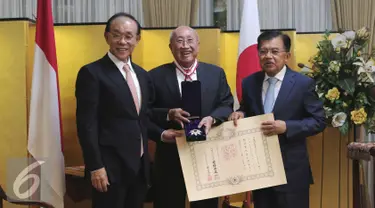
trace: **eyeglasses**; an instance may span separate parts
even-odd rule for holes
[[[126,42],[127,42],[131,41],[134,37],[133,35],[129,34],[121,34],[109,32],[111,35],[113,40],[118,41],[122,40],[124,38]]]
[[[189,39],[184,40],[186,39],[177,39],[174,41],[178,44],[179,44],[183,45],[181,44],[185,43],[189,45],[191,45],[195,43],[196,41],[196,40],[192,38],[187,38]]]
[[[260,57],[261,56],[265,56],[270,52],[272,56],[278,56],[281,54],[279,53],[286,52],[285,50],[273,49],[259,49],[258,53]]]

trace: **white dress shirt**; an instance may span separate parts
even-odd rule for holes
[[[182,95],[181,88],[181,82],[185,81],[185,76],[176,66],[176,74],[178,82],[179,89],[180,93],[180,95]],[[197,80],[197,72],[195,69],[194,73],[192,73],[190,77],[192,82]],[[198,63],[196,60],[194,64],[195,66],[196,68]],[[193,67],[194,69],[194,66]]]
[[[184,80],[185,82],[185,76],[177,67],[175,68],[178,84],[180,95],[181,97],[182,95],[181,84]],[[195,69],[194,73],[193,73],[190,75],[191,81],[196,81],[197,79],[197,72]],[[164,138],[163,139],[163,135],[166,130],[164,130],[161,135],[161,140],[162,142],[166,142]],[[198,61],[196,60],[193,67],[197,67]],[[169,115],[167,112],[167,115],[166,120],[169,121]]]
[[[131,64],[131,61],[129,57],[126,63],[118,59],[109,51],[108,54],[109,57],[117,67],[124,78],[126,81],[126,73],[124,69],[123,68],[125,64],[128,64],[132,78],[137,92],[136,92],[138,97],[139,111],[141,108],[141,91],[139,82],[136,74]],[[144,152],[143,145],[143,141],[142,134],[140,135],[141,143],[141,156],[143,156]]]
[[[125,64],[128,64],[130,69],[131,75],[133,79],[136,89],[138,98],[139,106],[141,106],[141,91],[139,82],[136,74],[131,64],[131,61],[129,57],[126,63],[118,59],[110,52],[108,52],[108,56],[117,67],[122,75],[126,81],[126,73],[124,69],[123,68]]]
[[[275,96],[274,94],[275,100],[276,100],[280,90],[282,82],[284,78],[286,71],[286,67],[284,64],[284,66],[280,72],[275,75],[275,77],[277,80],[276,84],[275,85]],[[269,77],[266,73],[263,81],[262,94],[262,102],[264,106],[265,97],[269,84],[267,80],[268,80]]]

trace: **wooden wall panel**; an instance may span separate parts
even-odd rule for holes
[[[340,166],[339,168],[340,160],[340,135],[338,131],[332,128],[327,128],[324,133],[323,144],[323,152],[322,175],[322,187],[321,191],[322,199],[321,207],[328,207],[333,208],[339,206],[339,188],[340,180],[339,182]]]
[[[317,135],[312,137],[307,140],[308,146],[309,155],[311,167],[314,179],[314,183],[310,188],[310,206],[311,208],[316,207],[320,207],[321,205],[321,201],[322,195],[321,197],[322,181],[322,164],[321,166],[323,159],[323,133]]]
[[[339,180],[340,184],[339,195],[340,198],[339,203],[339,208],[349,208],[349,188],[351,187],[349,183],[349,179],[351,167],[349,164],[350,164],[350,160],[347,156],[347,149],[346,147],[349,141],[350,137],[348,135],[344,136],[341,136],[340,145],[340,161]]]
[[[310,208],[352,208],[352,161],[347,156],[347,144],[354,139],[352,132],[345,136],[341,135],[337,129],[330,127],[328,127],[323,133],[308,139],[308,147],[313,174],[315,183],[311,186],[310,193]]]

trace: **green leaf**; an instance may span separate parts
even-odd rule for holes
[[[363,96],[362,99],[363,103],[367,105],[369,105],[370,104],[366,96]]]
[[[353,95],[355,91],[355,80],[352,78],[344,78],[346,79],[339,80],[339,84],[340,88],[341,88],[347,92],[348,94]]]
[[[339,130],[341,134],[346,135],[348,133],[349,129],[349,125],[347,121],[340,127],[339,126]]]

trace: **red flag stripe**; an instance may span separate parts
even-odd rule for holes
[[[63,132],[62,121],[60,92],[58,72],[57,61],[55,41],[54,32],[54,27],[52,11],[52,7],[51,0],[38,0],[37,9],[36,33],[35,42],[44,53],[49,63],[54,70],[56,75],[58,103],[59,113],[60,137],[61,147],[61,151],[65,150],[64,149],[63,144]]]
[[[240,55],[237,64],[236,88],[236,89],[238,100],[242,100],[242,88],[241,83],[242,85],[242,80],[253,73],[258,71],[261,69],[258,59],[259,61],[258,57],[257,44],[247,47]]]
[[[37,11],[36,36],[36,40],[35,40],[38,45],[45,54],[49,63],[53,67],[57,74],[57,63],[55,43],[53,23],[52,9],[52,5],[50,0],[38,0]]]

